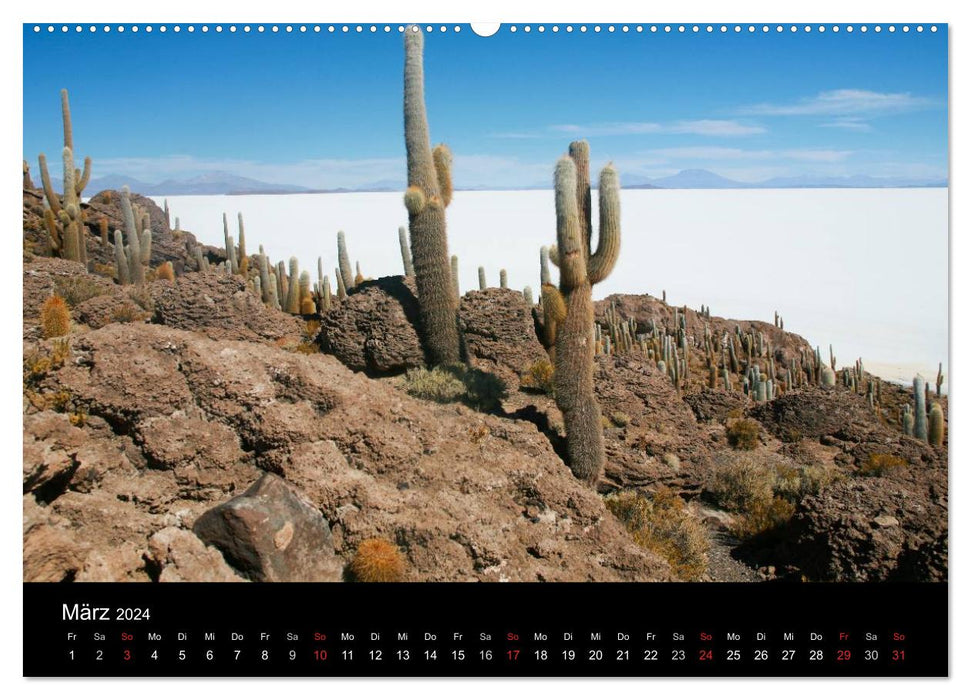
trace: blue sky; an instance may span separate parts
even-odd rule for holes
[[[860,175],[943,179],[947,174],[947,31],[841,32],[641,33],[522,31],[511,33],[506,26],[495,36],[482,39],[468,29],[425,37],[426,96],[433,140],[447,142],[454,152],[456,186],[522,186],[548,182],[555,160],[572,138],[588,137],[596,163],[612,160],[626,177],[660,177],[699,167],[742,181],[804,175]],[[77,156],[91,155],[95,177],[118,173],[151,183],[219,169],[269,182],[319,187],[356,187],[376,181],[404,179],[401,101],[402,41],[398,32],[301,33],[159,32],[35,33],[32,25],[24,25],[24,157],[34,165],[38,152],[57,153],[61,145],[59,89],[70,89]]]

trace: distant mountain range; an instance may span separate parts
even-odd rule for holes
[[[355,192],[396,192],[405,190],[405,181],[385,179],[351,188],[316,189],[295,185],[269,183],[220,171],[215,171],[184,179],[169,179],[155,185],[118,174],[111,174],[92,179],[87,188],[88,192],[95,193],[107,189],[118,189],[127,184],[133,192],[151,196],[275,194]],[[688,169],[669,176],[655,178],[633,175],[622,177],[622,187],[630,189],[742,189],[801,188],[879,188],[902,187],[948,187],[947,179],[857,176],[835,177],[814,176],[778,177],[755,183],[736,181],[702,169]],[[523,190],[550,189],[549,185],[539,184],[533,186],[515,187],[476,186],[458,189],[475,190]],[[53,185],[59,189],[63,186],[55,177]]]

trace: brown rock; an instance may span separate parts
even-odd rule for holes
[[[521,293],[510,289],[491,288],[483,291],[469,291],[461,298],[460,313],[460,325],[467,355],[471,364],[478,369],[495,374],[511,389],[519,389],[520,377],[536,362],[549,359],[537,338],[531,313]]]
[[[211,273],[191,273],[179,277],[175,283],[163,281],[153,283],[149,288],[154,305],[154,321],[173,328],[203,332],[207,337],[218,339],[274,341],[287,338],[300,339],[303,324],[297,317],[266,307],[258,297],[250,291],[241,277]]]
[[[175,527],[167,527],[153,535],[148,542],[149,551],[147,557],[158,570],[157,581],[162,582],[229,582],[246,581],[228,566],[219,551],[213,547],[208,547],[190,531]]]
[[[334,355],[349,368],[375,375],[396,374],[424,364],[424,356],[417,330],[419,326],[418,305],[413,278],[394,276],[365,282],[352,289],[346,300],[337,304],[321,318],[322,325],[318,339],[323,351]]]
[[[195,523],[192,531],[205,543],[219,548],[234,567],[255,581],[339,581],[344,567],[335,555],[329,527],[316,508],[278,477],[266,473],[244,493],[202,515]]]

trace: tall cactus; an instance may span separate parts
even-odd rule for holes
[[[560,269],[559,293],[563,298],[566,313],[556,332],[554,381],[556,400],[564,418],[570,467],[575,476],[592,484],[599,480],[605,461],[600,407],[594,397],[593,374],[594,352],[592,286],[608,276],[616,263],[620,247],[620,191],[618,174],[611,164],[601,170],[599,189],[600,227],[596,252],[591,251],[589,148],[585,141],[571,143],[569,154],[558,161],[555,171],[555,190],[557,246],[550,251],[550,258]]]
[[[64,191],[62,197],[56,194],[51,183],[45,154],[39,155],[41,177],[46,203],[44,219],[53,255],[87,264],[84,216],[81,204],[81,194],[90,179],[91,167],[91,158],[85,158],[83,171],[76,168],[73,155],[74,144],[70,109],[67,90],[61,90],[62,113],[64,144],[62,152],[63,178]],[[25,179],[30,178],[25,171]]]
[[[245,277],[248,271],[249,263],[248,256],[246,250],[246,244],[243,217],[241,213],[238,213],[238,249],[239,273]]]
[[[461,356],[457,319],[458,299],[452,282],[446,230],[445,210],[452,198],[451,169],[451,154],[443,144],[432,150],[424,98],[423,53],[423,33],[420,27],[408,27],[404,36],[405,56],[404,79],[404,127],[407,158],[408,187],[404,199],[408,212],[412,259],[415,270],[423,343],[428,361],[433,365],[458,362]]]
[[[480,291],[483,291],[487,289],[487,284],[485,270],[483,266],[478,266],[478,282]]]

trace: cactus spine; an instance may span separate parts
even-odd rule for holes
[[[405,277],[413,277],[415,273],[410,250],[406,227],[400,226],[398,230],[399,238],[399,243],[404,270]],[[457,278],[458,275],[453,276]]]
[[[594,352],[592,286],[606,278],[612,270],[619,254],[620,238],[619,180],[615,169],[610,164],[601,171],[599,188],[600,226],[597,250],[591,253],[591,236],[589,174],[589,146],[584,140],[570,144],[570,156],[559,159],[555,171],[555,192],[557,239],[556,254],[549,257],[560,267],[560,292],[566,309],[565,316],[556,333],[556,360],[554,374],[557,404],[563,414],[571,469],[575,476],[594,485],[598,481],[605,461],[600,408],[594,396],[593,373]]]
[[[915,404],[915,419],[914,436],[918,439],[926,441],[928,437],[927,410],[926,405],[926,387],[924,378],[919,374],[913,379],[913,384]]]
[[[432,364],[456,363],[461,359],[457,320],[458,299],[452,282],[446,230],[445,209],[452,199],[451,155],[445,145],[438,145],[432,152],[424,98],[423,55],[423,32],[420,27],[408,27],[405,32],[404,106],[404,126],[407,157],[408,185],[405,201],[409,216],[409,228],[412,258],[415,270],[423,341],[428,361]]]

